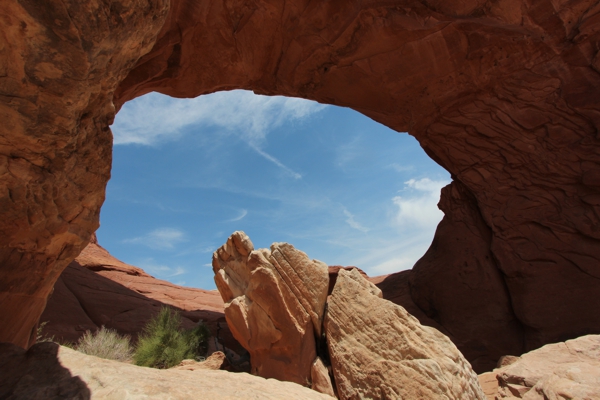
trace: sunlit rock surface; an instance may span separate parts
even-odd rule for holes
[[[190,370],[161,370],[133,365],[86,355],[65,347],[60,347],[53,343],[41,343],[34,346],[27,352],[11,344],[4,343],[0,345],[0,366],[3,372],[0,376],[0,397],[19,399],[51,399],[58,398],[83,400],[94,399],[162,399],[185,400],[200,397],[204,399],[316,399],[332,399],[330,397],[293,383],[261,378],[247,374],[205,369]]]
[[[376,286],[364,279],[357,270],[340,270],[336,285],[329,299],[324,325],[327,337],[327,342],[338,395],[342,399],[357,399],[362,398],[385,399],[485,399],[476,375],[467,361],[448,338],[433,328],[423,326],[401,307],[381,298],[381,292]]]
[[[239,231],[232,234],[224,245],[213,254],[213,269],[215,273],[215,281],[225,304],[225,314],[230,329],[234,336],[251,355],[252,373],[263,377],[291,381],[307,386],[311,386],[311,367],[317,356],[315,339],[320,337],[329,280],[327,266],[319,261],[309,259],[307,255],[286,243],[274,243],[270,249],[254,250],[253,244],[245,233]]]
[[[576,339],[554,344],[547,345],[518,357],[514,357],[510,364],[480,376],[482,383],[489,382],[486,393],[490,400],[509,398],[520,398],[528,400],[563,399],[600,399],[600,335],[588,335]]]

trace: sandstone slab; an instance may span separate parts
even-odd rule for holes
[[[251,355],[252,372],[259,376],[295,382],[307,386],[311,385],[311,367],[316,357],[316,339],[320,338],[322,322],[328,286],[328,270],[325,264],[315,260],[310,260],[306,254],[285,243],[274,243],[270,250],[264,249],[255,250],[249,238],[242,232],[236,232],[213,254],[213,269],[215,273],[215,281],[225,304],[225,315],[232,334]]]
[[[563,399],[600,399],[600,335],[589,335],[564,342],[546,345],[541,348],[525,354],[508,366],[496,370],[492,373],[497,377],[498,385],[497,398],[520,398],[528,400]]]
[[[374,398],[437,399],[485,399],[476,375],[466,360],[447,337],[432,328],[421,325],[401,307],[381,298],[381,291],[365,279],[355,270],[340,270],[335,288],[330,296],[325,321],[328,347],[338,395],[341,399]]]
[[[168,370],[161,370],[136,366],[86,355],[52,343],[35,344],[28,352],[9,344],[0,344],[0,364],[3,372],[0,376],[0,397],[17,399],[30,398],[42,399],[55,398],[82,399],[161,399],[184,400],[201,397],[205,399],[277,399],[287,398],[310,399],[332,399],[330,397],[293,383],[261,378],[244,373],[232,373],[225,371],[199,369],[194,371]]]

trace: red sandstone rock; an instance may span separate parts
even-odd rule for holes
[[[263,377],[289,381],[311,387],[311,372],[313,363],[317,357],[316,348],[316,339],[321,337],[322,322],[328,286],[328,273],[326,264],[316,260],[310,260],[306,254],[285,243],[274,243],[270,249],[254,250],[253,244],[245,233],[239,231],[233,233],[224,245],[213,254],[213,269],[215,273],[215,281],[225,303],[225,315],[232,334],[251,355],[252,373]]]
[[[232,336],[226,324],[223,312],[223,302],[218,292],[183,287],[152,277],[139,268],[123,263],[112,256],[93,240],[74,261],[65,270],[58,281],[41,318],[41,322],[47,322],[42,332],[61,342],[76,342],[86,330],[95,330],[103,325],[120,333],[130,335],[135,339],[149,319],[157,313],[163,305],[168,305],[181,312],[183,328],[191,328],[201,319],[209,326],[213,335],[216,335],[217,323],[220,324],[219,338],[222,344],[237,351],[243,350]]]
[[[600,141],[600,55],[600,14],[596,1],[504,0],[489,2],[470,0],[427,0],[312,2],[304,0],[243,2],[175,0],[92,2],[32,2],[9,0],[0,2],[0,190],[0,316],[0,340],[28,346],[48,295],[62,270],[80,251],[96,227],[110,167],[110,125],[114,106],[153,90],[180,97],[191,97],[220,90],[243,88],[264,94],[296,96],[355,109],[397,131],[407,131],[417,138],[427,153],[448,171],[466,194],[455,198],[456,209],[470,210],[468,219],[447,218],[440,232],[445,251],[432,249],[415,274],[410,289],[412,301],[439,324],[451,324],[448,319],[474,312],[487,321],[467,321],[470,329],[459,328],[453,338],[472,354],[474,364],[486,365],[502,349],[524,343],[524,350],[587,333],[600,332]],[[452,267],[439,299],[429,288],[430,273],[445,262]],[[496,321],[506,321],[505,338],[494,346]],[[476,293],[477,306],[464,309],[468,293]],[[477,286],[481,277],[489,294],[483,299]],[[481,223],[469,227],[469,218],[478,215]],[[469,262],[466,267],[453,263],[456,256]],[[455,231],[460,237],[456,245],[450,246]]]

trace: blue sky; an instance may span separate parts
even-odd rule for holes
[[[192,99],[175,99],[152,93],[125,104],[112,127],[114,138],[113,168],[98,232],[99,243],[119,259],[142,268],[152,275],[178,284],[209,289],[215,288],[211,266],[212,253],[236,230],[246,231],[256,247],[269,247],[272,242],[289,242],[309,255],[330,265],[356,265],[373,277],[410,268],[429,247],[437,224],[443,215],[436,206],[441,188],[450,182],[449,174],[427,157],[415,139],[406,134],[393,131],[352,110],[293,98],[259,96],[247,91],[221,92]]]

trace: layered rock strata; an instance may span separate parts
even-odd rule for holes
[[[267,378],[274,378],[311,386],[313,365],[317,357],[317,341],[321,336],[322,322],[328,287],[328,269],[324,263],[309,259],[307,255],[286,243],[274,243],[270,250],[264,249],[255,250],[251,241],[243,232],[235,232],[213,255],[213,269],[215,273],[215,281],[225,304],[225,315],[230,329],[237,340],[251,355],[252,373]]]
[[[476,0],[418,0],[319,2],[289,0],[284,2],[165,0],[99,2],[6,0],[0,3],[0,221],[0,313],[6,323],[0,325],[0,340],[29,346],[48,294],[61,272],[81,250],[96,227],[110,168],[111,138],[109,127],[116,109],[126,101],[154,90],[178,97],[192,97],[221,90],[246,89],[262,94],[295,96],[352,108],[395,130],[415,135],[426,152],[453,175],[461,194],[453,199],[469,218],[448,218],[439,233],[447,244],[456,230],[462,238],[453,246],[444,245],[427,256],[431,269],[421,264],[410,289],[411,300],[437,323],[444,325],[476,365],[489,365],[490,354],[514,354],[549,343],[600,331],[600,150],[600,55],[600,8],[596,1],[506,0],[491,2]],[[465,318],[453,318],[462,308],[469,292],[482,304],[468,308],[486,321],[480,325],[467,321],[472,329],[461,328]],[[430,272],[448,262],[447,283],[443,299],[429,289]],[[493,325],[502,328],[505,338],[494,345]],[[468,265],[449,262],[456,256],[468,257]],[[488,297],[480,297],[479,282],[488,290]]]
[[[383,299],[381,291],[374,285],[366,280],[355,270],[340,270],[335,287],[327,302],[328,306],[324,324],[329,352],[338,394],[341,399],[357,399],[362,398],[385,399],[485,399],[476,375],[468,362],[449,339],[434,328],[423,326],[401,307]]]
[[[40,320],[44,325],[42,333],[62,343],[69,342],[74,343],[88,330],[94,331],[104,326],[130,336],[135,340],[147,322],[165,305],[181,313],[183,328],[191,328],[201,320],[208,325],[213,336],[210,349],[223,350],[223,345],[237,352],[243,350],[231,334],[224,317],[223,302],[218,292],[184,287],[154,278],[139,268],[119,261],[98,244],[94,236],[92,241],[72,263],[63,272],[57,282]],[[218,343],[214,343],[218,334]]]
[[[216,399],[282,399],[287,398],[316,400],[333,398],[290,382],[283,382],[272,379],[266,379],[248,374],[206,369],[186,370],[162,370],[137,366],[87,355],[53,343],[39,343],[26,351],[12,344],[0,343],[0,368],[4,371],[0,375],[0,398],[17,399],[75,399],[79,400],[96,399],[161,399],[186,400],[191,398]]]

